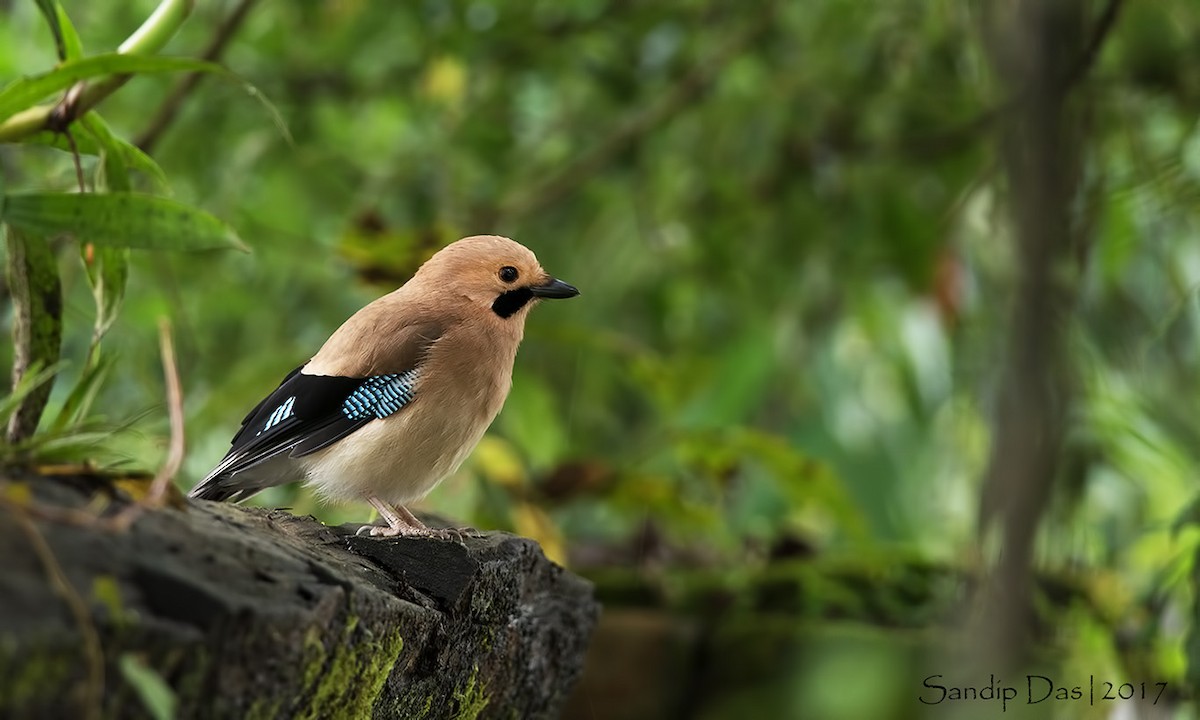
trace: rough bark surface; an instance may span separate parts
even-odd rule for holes
[[[9,509],[0,512],[0,718],[147,717],[144,687],[130,677],[129,665],[139,663],[156,671],[174,690],[178,718],[557,718],[580,669],[598,610],[590,584],[547,560],[535,542],[497,532],[460,544],[430,540],[354,537],[350,527],[331,527],[284,512],[200,502],[185,509],[151,512],[122,534],[45,521],[36,524],[74,591],[84,601],[99,635],[103,657],[103,697],[87,689],[98,668],[86,660],[84,633],[43,560],[33,551],[29,528]],[[39,503],[81,507],[93,492],[66,482],[40,479],[30,484]]]

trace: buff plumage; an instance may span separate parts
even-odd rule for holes
[[[420,499],[464,461],[500,410],[511,386],[511,373],[529,310],[541,299],[574,297],[577,289],[546,274],[531,251],[510,239],[494,236],[477,236],[462,239],[437,252],[405,285],[362,308],[336,330],[309,362],[298,368],[246,416],[228,454],[189,494],[211,500],[243,499],[265,488],[298,480],[308,483],[327,501],[368,500],[388,523],[387,527],[370,527],[374,535],[439,535],[415,518],[405,505]]]

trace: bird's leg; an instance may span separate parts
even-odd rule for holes
[[[375,536],[395,537],[400,536],[418,536],[427,535],[429,530],[421,522],[411,523],[396,513],[392,506],[373,495],[366,495],[367,500],[387,523],[387,527],[372,525],[363,525],[356,534],[368,534]]]
[[[426,525],[410,511],[402,505],[394,505],[393,507],[395,512],[408,524],[414,527],[425,529],[429,529],[427,525]]]
[[[440,529],[430,528],[405,507],[401,505],[394,505],[393,508],[398,516],[407,524],[420,529],[429,536],[448,540],[452,540],[462,543],[466,537],[482,537],[480,533],[473,528],[452,528]]]
[[[358,530],[357,534],[368,534],[372,536],[393,537],[428,537],[438,539],[455,541],[462,543],[465,537],[480,535],[471,528],[455,529],[442,529],[430,528],[403,506],[391,505],[372,495],[368,495],[366,499],[379,513],[382,518],[388,523],[387,527],[372,525],[365,525]]]

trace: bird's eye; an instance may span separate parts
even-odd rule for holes
[[[519,276],[517,269],[511,266],[503,266],[499,272],[499,276],[502,281],[506,283],[511,283],[516,281]]]

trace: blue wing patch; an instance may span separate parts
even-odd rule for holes
[[[347,419],[356,420],[376,418],[380,419],[390,416],[408,404],[414,398],[417,373],[414,369],[402,373],[381,375],[369,377],[349,395],[342,405],[342,413]]]
[[[290,395],[281,405],[276,408],[266,422],[263,428],[256,435],[260,435],[285,420],[293,416],[293,410],[296,398]]]

